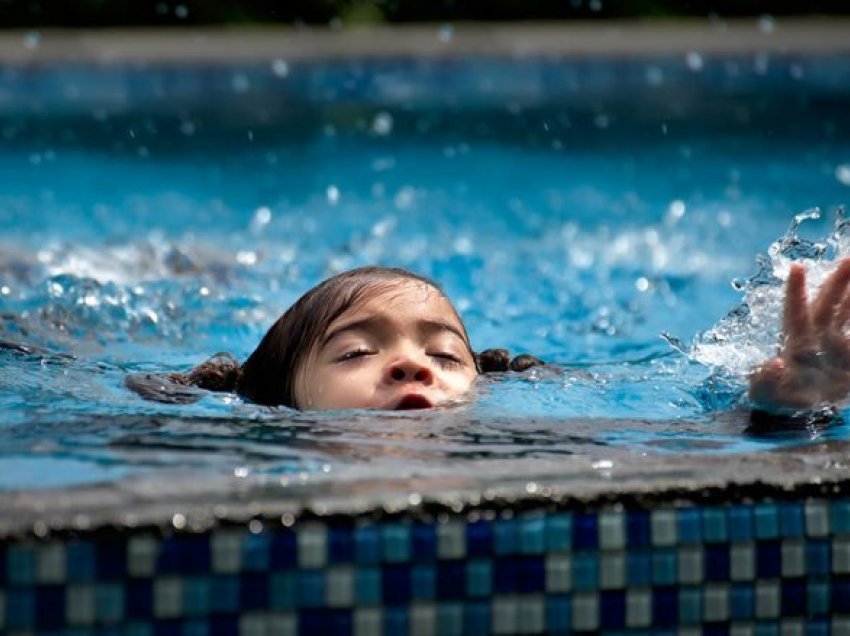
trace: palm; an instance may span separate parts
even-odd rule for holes
[[[768,407],[808,408],[836,403],[845,399],[850,391],[850,338],[844,330],[850,320],[850,258],[844,258],[825,281],[815,298],[809,302],[806,292],[806,273],[803,265],[796,263],[792,265],[788,278],[783,317],[783,343],[778,355],[754,371],[750,380],[750,397],[760,405]]]

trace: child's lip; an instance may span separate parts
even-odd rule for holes
[[[393,408],[396,410],[403,410],[426,409],[434,406],[432,402],[426,397],[420,394],[406,394],[400,399]]]

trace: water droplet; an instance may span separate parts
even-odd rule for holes
[[[527,493],[532,494],[536,493],[538,490],[538,484],[534,482],[529,482],[525,485],[525,489]]]
[[[33,50],[39,46],[41,37],[39,32],[35,31],[30,31],[25,34],[23,40],[23,44],[26,49]]]
[[[270,208],[262,206],[256,209],[250,224],[250,230],[255,233],[258,233],[264,229],[269,223],[271,221],[272,215]]]
[[[5,295],[9,295],[11,291],[9,287],[5,285],[1,287],[0,288],[0,294]]]
[[[234,469],[234,476],[238,478],[245,478],[250,474],[250,470],[247,466],[241,466]]]
[[[248,527],[250,533],[255,535],[261,533],[263,529],[263,525],[261,521],[257,519],[254,519],[249,522]]]
[[[281,515],[281,524],[285,527],[291,527],[294,523],[295,519],[293,513],[285,513]]]
[[[687,52],[686,59],[686,64],[688,68],[692,71],[696,72],[701,71],[704,65],[704,61],[702,56],[697,52]]]
[[[437,37],[440,42],[445,43],[449,43],[453,40],[454,30],[452,24],[445,24],[440,26]]]
[[[635,288],[640,292],[644,292],[648,291],[649,287],[649,280],[645,277],[639,277],[635,282]]]
[[[175,17],[181,20],[186,19],[189,14],[189,10],[187,6],[182,4],[176,6],[174,10]]]
[[[280,78],[284,78],[288,76],[289,72],[289,66],[286,60],[279,58],[272,61],[271,67],[274,75]]]
[[[413,205],[415,198],[415,191],[413,187],[408,186],[404,186],[395,195],[393,200],[395,207],[401,210],[408,209]]]
[[[669,204],[665,220],[668,225],[674,225],[685,215],[686,209],[686,205],[684,201],[676,199]]]
[[[326,196],[327,200],[330,205],[334,206],[338,204],[340,199],[340,191],[337,186],[333,185],[329,185],[326,190]]]
[[[590,0],[589,5],[588,5],[591,11],[599,13],[602,9],[602,1],[600,0]]]
[[[241,251],[237,252],[236,259],[239,264],[245,266],[254,266],[257,262],[257,255],[255,251]]]
[[[850,186],[850,163],[841,164],[835,167],[835,178],[841,183],[846,186]]]
[[[388,112],[380,112],[374,116],[372,124],[372,129],[375,134],[382,136],[388,135],[392,132],[393,124],[393,118]]]
[[[420,505],[422,501],[422,496],[418,493],[411,493],[408,497],[408,503],[412,506],[416,506]]]
[[[473,253],[474,247],[472,240],[468,237],[463,236],[456,238],[453,244],[454,249],[457,254],[465,255],[469,255]]]
[[[175,529],[180,530],[184,529],[186,525],[186,517],[181,513],[175,513],[172,518],[172,524]]]
[[[234,92],[238,94],[244,94],[249,90],[250,86],[250,82],[248,78],[245,74],[241,73],[237,73],[232,77],[231,82],[231,86]]]

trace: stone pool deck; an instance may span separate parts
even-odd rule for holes
[[[734,54],[757,52],[784,54],[818,54],[850,52],[850,18],[834,17],[827,18],[785,19],[758,18],[729,20],[617,21],[547,23],[427,25],[349,28],[283,27],[0,31],[0,64],[30,64],[145,61],[157,63],[206,62],[240,62],[281,58],[288,61],[358,57],[387,57],[391,56],[436,57],[501,55],[618,56],[679,53]]]

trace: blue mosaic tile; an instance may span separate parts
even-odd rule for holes
[[[810,539],[806,544],[806,571],[808,575],[826,575],[830,573],[831,560],[830,557],[830,544],[828,540],[824,539]]]
[[[461,636],[463,633],[464,617],[463,604],[459,602],[454,602],[450,603],[442,603],[436,606],[436,633],[442,636]]]
[[[780,636],[781,633],[778,624],[774,621],[765,621],[756,623],[753,627],[753,636]]]
[[[702,517],[700,509],[696,508],[682,508],[677,511],[677,524],[678,542],[684,544],[689,544],[701,542],[702,538]]]
[[[36,610],[36,602],[32,587],[20,588],[11,587],[6,590],[6,623],[5,627],[9,630],[29,630],[35,628],[36,624],[35,616]]]
[[[463,560],[446,560],[437,563],[437,598],[442,599],[455,599],[464,597],[466,589],[466,562]]]
[[[237,576],[233,575],[218,575],[210,578],[211,596],[214,602],[217,611],[225,613],[235,613],[238,609],[238,603],[240,595],[239,590],[239,580]]]
[[[171,536],[163,538],[160,542],[158,552],[156,555],[156,562],[155,571],[159,574],[173,574],[180,573],[182,566],[181,559],[182,553],[181,538],[176,536]]]
[[[364,564],[372,564],[380,562],[381,552],[380,536],[376,527],[372,525],[366,525],[355,528],[354,534],[355,552],[355,556],[357,563]]]
[[[581,591],[590,590],[594,590],[598,588],[598,555],[595,553],[574,554],[572,561],[572,577],[573,589]]]
[[[125,603],[124,588],[121,582],[113,583],[101,583],[96,588],[95,598],[97,615],[100,620],[107,623],[114,623],[124,618],[125,608]]]
[[[382,570],[382,597],[384,602],[388,604],[405,604],[410,602],[412,594],[412,589],[410,577],[410,568],[406,565],[399,565],[393,564],[384,566]],[[438,587],[439,585],[439,573],[438,575]]]
[[[748,583],[736,583],[731,586],[729,599],[730,617],[732,620],[745,621],[751,619],[754,614],[754,606],[755,598],[752,584]]]
[[[243,610],[261,609],[267,607],[270,599],[269,586],[269,579],[267,573],[249,572],[243,572],[240,577],[240,609]]]
[[[124,636],[154,636],[152,624],[145,622],[144,623],[140,622],[129,621],[123,626]]]
[[[153,616],[153,597],[152,582],[148,579],[129,579],[125,586],[126,604],[126,617],[132,619],[147,619]]]
[[[573,517],[573,546],[574,550],[598,550],[598,518],[596,514],[592,513],[576,513]]]
[[[796,538],[803,537],[805,533],[805,528],[804,509],[802,504],[795,502],[783,502],[780,507],[779,522],[781,536],[788,538]]]
[[[752,539],[753,535],[753,530],[752,507],[744,505],[735,505],[728,508],[728,524],[727,526],[729,539],[734,542],[747,541]]]
[[[676,584],[678,577],[676,551],[672,548],[657,549],[652,554],[652,580],[653,584],[662,586]]]
[[[704,576],[707,581],[725,581],[729,580],[730,572],[730,558],[728,544],[709,544],[704,547]]]
[[[416,561],[432,561],[436,560],[437,552],[437,538],[435,525],[431,523],[420,523],[413,524],[411,541],[413,546],[412,558]],[[467,539],[467,545],[469,550],[469,542]]]
[[[296,571],[290,570],[291,571],[278,572],[272,573],[269,578],[269,601],[271,609],[278,611],[288,611],[296,608],[296,588],[297,582]]]
[[[194,619],[183,620],[180,624],[179,633],[183,636],[209,636],[211,632],[210,620],[200,618],[196,618]]]
[[[831,609],[833,613],[845,613],[850,612],[850,578],[846,577],[833,577],[831,584]]]
[[[30,547],[10,545],[7,551],[7,557],[6,562],[7,572],[6,576],[11,585],[20,586],[31,586],[35,584],[36,578],[36,556],[34,550]]]
[[[799,616],[806,614],[806,601],[805,586],[802,580],[798,579],[796,580],[783,580],[781,583],[781,613],[782,617]]]
[[[272,534],[269,549],[269,564],[271,569],[278,570],[297,567],[297,537],[295,533],[288,529],[284,529]]]
[[[702,521],[703,525],[702,530],[703,540],[707,543],[724,543],[728,541],[727,522],[726,510],[715,507],[709,507],[702,510]]]
[[[679,615],[679,620],[681,624],[697,624],[701,622],[702,618],[702,598],[701,589],[694,587],[679,587],[679,605],[678,609]]]
[[[126,560],[127,548],[127,544],[125,540],[121,539],[103,539],[96,542],[95,547],[96,575],[98,581],[109,580],[123,580],[127,574],[127,564]]]
[[[493,553],[494,530],[493,529],[494,524],[488,521],[479,520],[468,524],[466,529],[467,547],[467,553],[469,557],[484,556],[488,556]]]
[[[40,630],[58,629],[64,626],[65,622],[65,585],[44,585],[34,588],[35,611],[35,627]]]
[[[625,627],[626,607],[626,599],[625,592],[621,590],[615,591],[604,591],[600,593],[599,603],[600,623],[601,628],[607,630],[621,629]]]
[[[355,558],[355,547],[352,528],[344,527],[330,526],[327,533],[328,549],[328,558],[331,563],[336,564],[353,562]]]
[[[5,545],[0,545],[0,586],[5,586],[7,582],[7,562],[6,555],[7,549]]]
[[[850,500],[846,499],[831,502],[830,507],[830,527],[835,534],[850,534]]]
[[[519,552],[519,523],[517,519],[512,518],[510,519],[499,519],[494,524],[494,552],[499,555],[515,554]]]
[[[182,636],[183,632],[182,626],[182,621],[175,619],[161,619],[153,622],[154,632],[159,636]]]
[[[354,580],[355,590],[355,598],[358,604],[365,605],[375,605],[381,603],[382,593],[382,574],[380,568],[374,567],[367,568],[358,568],[355,572]]]
[[[493,584],[494,592],[498,594],[513,593],[517,591],[518,568],[517,558],[513,557],[502,557],[494,560],[493,564],[494,580]]]
[[[183,613],[188,616],[202,616],[208,614],[211,609],[211,593],[210,582],[207,577],[199,576],[194,577],[186,577],[183,581]]]
[[[662,627],[670,627],[678,624],[678,599],[677,592],[675,587],[657,587],[652,589],[652,606],[653,626]]]
[[[324,572],[321,570],[298,570],[296,577],[296,603],[299,608],[314,608],[323,606],[325,602],[325,585]]]
[[[436,568],[430,564],[417,564],[412,567],[411,572],[411,587],[413,599],[420,600],[430,600],[436,598],[437,582],[437,577]]]
[[[269,568],[271,536],[267,533],[262,532],[257,534],[249,532],[244,537],[242,545],[242,569],[247,571],[258,572],[267,571]]]
[[[626,518],[627,545],[631,548],[642,547],[647,547],[651,545],[651,520],[649,511],[639,510],[628,511]]]
[[[829,613],[830,609],[830,592],[829,585],[826,581],[808,580],[807,585],[807,611],[810,616],[824,615]]]
[[[353,632],[353,625],[352,612],[347,609],[331,609],[326,608],[315,610],[302,610],[298,615],[298,636],[350,636]],[[237,634],[238,630],[232,633]]]
[[[542,555],[538,555],[532,556],[531,555],[518,558],[518,592],[523,593],[543,592],[545,588],[546,575],[545,560]]]
[[[652,566],[651,553],[648,551],[640,551],[638,552],[632,552],[627,554],[627,578],[629,586],[640,587],[649,586],[652,581]]]
[[[831,632],[831,626],[829,622],[825,620],[813,619],[808,619],[805,624],[805,632],[806,636],[830,636]]]
[[[572,533],[572,519],[570,515],[565,513],[557,513],[547,516],[545,524],[545,548],[547,552],[560,552],[570,550],[573,544]]]
[[[211,554],[210,539],[209,535],[188,535],[179,537],[178,546],[182,574],[204,574],[209,572],[211,567]]]
[[[546,598],[545,614],[546,626],[546,634],[570,634],[572,629],[572,623],[571,600],[569,596],[565,595],[553,595]]]
[[[408,636],[409,632],[409,613],[407,607],[389,606],[384,608],[383,636]]]
[[[463,625],[465,634],[486,634],[491,633],[491,610],[490,603],[486,601],[471,601],[464,604]]]
[[[753,514],[755,537],[760,540],[777,538],[779,534],[778,506],[773,503],[761,503],[753,507]]]
[[[703,625],[702,632],[702,636],[729,636],[730,630],[728,625],[717,623],[707,623]]]
[[[67,577],[69,582],[90,582],[95,580],[96,570],[96,561],[94,547],[89,541],[69,541],[66,545],[66,563]]]
[[[466,592],[469,597],[484,597],[492,594],[492,583],[493,579],[492,570],[492,562],[487,559],[471,559],[467,562],[466,573]]]
[[[780,541],[773,540],[761,541],[755,544],[756,550],[756,574],[758,578],[778,578],[781,574],[782,557]]]
[[[240,633],[239,629],[238,616],[222,616],[208,621],[209,633],[210,636],[233,636]]]
[[[519,540],[519,552],[522,554],[542,554],[545,549],[545,518],[541,515],[524,517],[520,519]]]
[[[399,523],[387,523],[382,526],[380,532],[382,540],[382,555],[384,561],[392,563],[409,562],[411,553],[410,528],[409,524]]]

